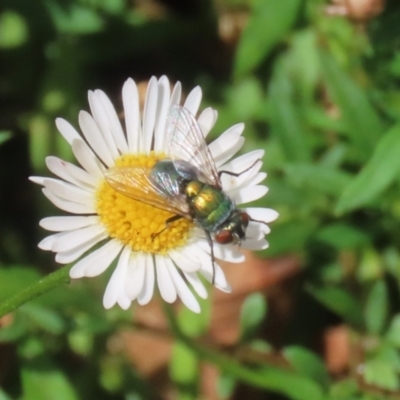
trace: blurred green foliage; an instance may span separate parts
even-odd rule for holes
[[[204,106],[211,105],[220,113],[213,135],[242,120],[246,125],[244,151],[265,148],[264,167],[270,192],[259,204],[279,210],[280,216],[269,237],[270,247],[259,255],[267,258],[296,253],[301,258],[302,270],[294,296],[296,306],[277,343],[268,343],[263,333],[270,320],[270,308],[261,294],[252,293],[243,305],[239,342],[229,352],[232,363],[221,349],[201,350],[196,344],[208,333],[212,303],[205,300],[200,316],[181,309],[176,322],[185,340],[176,337],[169,363],[169,374],[177,399],[199,399],[201,363],[205,358],[221,370],[218,388],[221,398],[243,398],[243,383],[249,390],[248,399],[258,390],[268,390],[268,399],[357,400],[400,399],[400,390],[400,58],[400,3],[388,0],[382,13],[368,22],[357,23],[347,18],[327,15],[325,0],[215,0],[183,2],[171,0],[147,1],[105,0],[3,0],[0,5],[0,296],[1,301],[55,268],[51,255],[36,251],[36,244],[44,234],[37,227],[37,220],[56,211],[26,179],[29,174],[45,174],[45,157],[52,154],[72,160],[70,149],[55,129],[54,118],[61,115],[76,126],[78,110],[87,109],[86,90],[101,87],[118,104],[122,83],[130,76],[139,81],[167,73],[171,80],[181,80],[186,90],[200,83],[204,93]],[[122,352],[109,351],[110,341],[122,330],[131,328],[131,313],[118,310],[103,311],[100,301],[107,276],[57,290],[21,307],[0,330],[0,399],[135,399],[167,398],[135,370]],[[336,376],[328,371],[314,342],[326,328],[345,323],[350,336],[351,358],[348,370]],[[235,15],[245,19],[245,23],[223,35],[224,21],[235,27]],[[259,356],[254,360],[235,358],[240,350]]]

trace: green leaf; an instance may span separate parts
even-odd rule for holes
[[[388,311],[389,304],[388,293],[385,281],[381,280],[376,282],[370,291],[367,300],[365,308],[365,317],[366,325],[368,332],[373,334],[377,334],[381,333],[387,318],[389,309]]]
[[[176,342],[173,346],[172,355],[169,366],[169,370],[171,378],[174,382],[184,386],[196,385],[199,377],[199,362],[197,357],[195,353],[187,346],[180,342]]]
[[[295,164],[289,164],[285,167],[285,171],[288,175],[289,179],[298,187],[309,187],[325,194],[337,196],[344,189],[351,179],[350,175],[344,172],[326,166],[315,164],[305,164],[297,163]]]
[[[329,309],[343,318],[344,320],[358,329],[363,329],[364,325],[363,315],[361,306],[351,294],[343,289],[338,287],[314,287],[308,286],[307,288],[308,292]]]
[[[293,94],[294,89],[293,84],[288,75],[284,64],[282,61],[276,64],[273,78],[270,84],[269,90],[269,94],[271,113],[271,125],[273,134],[279,142],[282,149],[287,159],[293,162],[305,162],[311,159],[309,146],[306,139],[306,133],[303,127],[303,121],[301,117],[300,111]]]
[[[57,29],[60,33],[77,34],[88,34],[98,32],[102,30],[104,25],[104,21],[94,9],[77,4],[72,3],[67,7],[63,7],[54,2],[45,2],[50,14]]]
[[[210,299],[198,299],[202,312],[198,314],[193,312],[185,307],[180,310],[178,316],[178,322],[181,329],[187,336],[192,337],[198,337],[206,333],[209,325],[210,319],[210,313],[211,303]]]
[[[293,221],[292,221],[275,226],[274,227],[274,234],[269,236],[268,239],[270,245],[265,254],[266,254],[270,257],[291,252],[299,251],[303,249],[305,243],[311,235],[314,229],[314,224],[310,221]]]
[[[369,242],[369,236],[364,233],[364,232],[344,223],[335,223],[324,227],[317,232],[316,238],[329,244],[334,247],[338,249],[347,249],[359,247]]]
[[[372,157],[357,176],[351,181],[345,189],[336,207],[335,212],[340,214],[362,206],[375,198],[391,184],[398,176],[400,169],[400,124],[397,124],[388,131],[380,140],[374,152]]]
[[[10,398],[0,387],[0,400],[11,400],[11,396]]]
[[[11,132],[7,131],[0,131],[0,144],[1,144],[7,140],[11,137]],[[1,37],[1,32],[0,35]]]
[[[283,353],[286,359],[290,362],[297,372],[306,376],[312,379],[321,385],[325,388],[329,387],[330,380],[328,372],[324,364],[320,358],[316,355],[310,351],[302,347],[296,346],[291,346],[284,349]]]
[[[265,298],[262,294],[258,293],[253,293],[246,298],[243,304],[241,311],[240,321],[241,337],[241,341],[247,341],[253,338],[259,328],[261,324],[265,318],[267,311],[267,303]]]
[[[237,380],[232,377],[228,375],[223,374],[219,377],[217,385],[217,390],[219,398],[223,399],[227,399],[232,398],[233,394],[234,391],[236,386]]]
[[[263,102],[263,94],[261,85],[259,80],[258,80],[253,77],[249,77],[241,81],[230,90],[228,99],[230,111],[238,121],[242,121],[250,119],[256,114]]]
[[[345,379],[340,381],[333,384],[330,389],[330,394],[333,400],[352,400],[357,398],[355,396],[358,392],[358,384],[356,380],[352,379]]]
[[[378,360],[378,359],[388,364],[389,365],[398,373],[400,372],[400,355],[397,349],[392,346],[388,343],[381,342],[383,343],[379,346],[374,358]]]
[[[24,18],[19,14],[13,11],[3,11],[0,15],[0,48],[7,49],[18,47],[24,44],[27,40],[29,36],[27,24]]]
[[[340,108],[344,121],[347,126],[347,134],[351,139],[362,160],[370,156],[383,130],[383,125],[364,92],[340,67],[331,55],[323,51],[320,51],[320,60],[325,81],[336,105]]]
[[[274,0],[256,0],[253,4],[253,8],[248,22],[242,34],[237,51],[235,63],[235,75],[238,77],[248,73],[259,65],[266,57],[277,43],[281,41],[288,32],[295,21],[298,13],[301,0],[282,0],[278,2]]]
[[[22,367],[21,376],[23,395],[22,400],[53,400],[57,397],[57,400],[79,400],[74,388],[62,371],[57,368],[50,360],[43,358],[36,358],[30,362],[28,362]]]
[[[317,32],[312,29],[302,29],[294,32],[291,42],[291,46],[288,53],[288,56],[292,70],[292,75],[296,80],[296,85],[299,89],[303,101],[314,104],[315,91],[320,79],[320,65],[317,51],[318,45]]]
[[[364,378],[366,383],[380,387],[384,389],[391,390],[398,390],[400,384],[398,375],[393,367],[385,361],[378,359],[374,359],[372,360],[368,360],[364,365]]]
[[[11,342],[16,341],[23,337],[27,333],[29,332],[31,327],[29,326],[29,322],[24,319],[19,315],[16,315],[11,325],[1,327],[0,332],[0,342],[4,343],[7,342]]]
[[[46,307],[39,306],[38,304],[30,303],[31,304],[26,304],[21,307],[20,311],[25,317],[30,319],[33,323],[42,329],[50,333],[55,335],[59,334],[63,332],[65,328],[65,322],[59,314],[52,310]]]
[[[361,259],[358,266],[356,273],[357,278],[361,283],[375,281],[381,277],[383,273],[383,269],[381,255],[378,251],[371,246],[369,246],[362,249]]]
[[[396,314],[393,318],[386,334],[386,338],[388,342],[392,344],[398,348],[400,348],[400,314]]]
[[[294,400],[321,400],[323,396],[321,387],[308,378],[294,373],[274,368],[262,368],[259,373],[266,385],[272,390],[285,395]]]

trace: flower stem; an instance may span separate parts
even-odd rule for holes
[[[67,265],[48,275],[20,292],[0,303],[0,318],[5,315],[14,310],[20,306],[33,299],[52,290],[53,289],[61,285],[69,282],[69,270],[71,266]]]

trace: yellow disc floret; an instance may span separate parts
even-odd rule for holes
[[[184,218],[170,224],[166,227],[165,222],[175,214],[128,197],[118,192],[114,189],[105,181],[100,184],[97,193],[97,212],[102,222],[106,228],[110,236],[119,240],[126,245],[128,245],[135,251],[157,254],[165,254],[170,250],[181,246],[186,243],[190,230],[193,226],[193,222]],[[156,154],[152,151],[150,154],[124,155],[116,160],[116,166],[144,167],[151,168],[158,161],[166,157],[161,154]]]

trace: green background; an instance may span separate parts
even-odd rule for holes
[[[171,328],[158,334],[173,336],[173,349],[169,364],[164,367],[164,386],[138,372],[123,352],[110,351],[109,340],[122,331],[142,328],[132,323],[132,311],[103,310],[101,300],[107,276],[63,287],[21,307],[0,330],[0,400],[67,399],[168,399],[203,399],[200,371],[204,361],[219,369],[218,399],[370,400],[400,398],[400,253],[400,3],[388,0],[382,13],[368,21],[328,15],[325,0],[303,0],[128,1],[122,0],[1,0],[0,15],[0,300],[6,299],[56,268],[52,255],[38,250],[37,243],[46,235],[37,225],[42,217],[59,214],[27,179],[28,175],[50,175],[45,168],[45,157],[52,154],[72,161],[71,150],[55,129],[54,119],[60,115],[76,126],[79,109],[88,109],[86,90],[102,88],[121,111],[120,90],[127,77],[146,82],[152,76],[166,74],[172,82],[181,80],[185,91],[200,84],[205,96],[201,107],[212,106],[220,112],[212,137],[238,122],[246,122],[244,151],[265,148],[264,168],[270,193],[257,204],[279,210],[280,216],[269,236],[270,247],[257,256],[270,259],[294,254],[300,262],[300,271],[292,281],[291,301],[294,305],[273,339],[270,333],[275,320],[264,293],[249,293],[242,310],[240,339],[228,349],[209,340],[211,302],[202,303],[204,311],[199,317],[184,309],[175,314],[165,309]],[[328,328],[345,326],[350,349],[346,367],[336,374],[323,360],[324,334]]]

